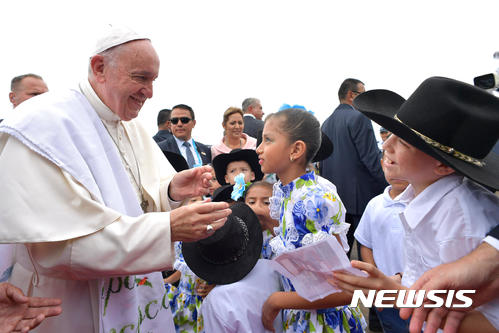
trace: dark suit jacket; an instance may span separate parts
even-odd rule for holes
[[[498,225],[492,229],[492,230],[486,235],[491,236],[499,240],[499,225]]]
[[[336,185],[338,193],[349,214],[361,215],[370,199],[381,193],[387,185],[380,163],[381,153],[377,145],[371,122],[368,118],[348,104],[340,104],[334,112],[325,121],[322,126],[322,130],[334,144],[334,150],[331,156],[321,162],[320,174]]]
[[[248,135],[254,137],[252,138],[257,138],[258,131],[263,130],[264,124],[263,120],[256,119],[250,116],[245,116],[243,117],[244,123],[244,128],[243,133],[245,133]]]
[[[158,144],[162,151],[168,151],[176,153],[182,155],[179,149],[176,141],[173,135],[172,136],[163,141],[159,142]],[[207,146],[199,142],[195,141],[195,143],[203,164],[204,165],[211,163],[211,149]]]
[[[153,137],[154,140],[158,143],[162,141],[167,139],[168,138],[173,136],[171,132],[167,130],[159,130]]]

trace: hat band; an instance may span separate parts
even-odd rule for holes
[[[244,253],[246,249],[247,245],[249,241],[249,233],[248,228],[242,219],[238,216],[234,216],[235,219],[243,232],[243,236],[244,240],[241,242],[241,246],[238,251],[229,257],[224,260],[218,260],[218,258],[209,257],[201,251],[201,255],[203,259],[212,264],[218,265],[222,265],[237,261]]]
[[[486,163],[470,156],[460,152],[451,147],[446,146],[424,135],[403,123],[395,114],[394,118],[401,123],[406,126],[412,131],[416,134],[427,143],[436,148],[442,151],[468,163],[474,164],[479,167],[483,167]]]

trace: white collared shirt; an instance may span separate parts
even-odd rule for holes
[[[246,332],[259,333],[270,332],[264,329],[261,317],[263,304],[272,293],[281,290],[279,275],[269,264],[269,260],[263,259],[259,259],[254,268],[241,280],[231,284],[221,285],[217,285],[208,295],[204,300],[201,307],[201,311],[203,318],[205,332],[222,332],[227,333]],[[274,322],[274,327],[277,332],[282,332],[282,326],[281,317],[279,314]]]
[[[375,263],[378,268],[386,275],[393,275],[404,270],[404,257],[403,253],[404,245],[404,230],[398,214],[406,208],[406,203],[399,200],[400,196],[392,199],[389,193],[391,186],[388,186],[383,193],[375,197],[368,203],[357,228],[354,235],[358,242],[364,246],[372,249]]]
[[[426,271],[441,264],[454,261],[469,253],[480,244],[485,236],[499,222],[499,198],[492,193],[468,179],[457,175],[451,175],[442,178],[429,186],[415,198],[414,190],[411,185],[401,194],[399,199],[408,202],[407,208],[400,215],[405,232],[405,252],[406,260],[402,284],[409,287]]]
[[[400,215],[405,232],[405,267],[402,279],[402,285],[409,287],[425,272],[441,264],[454,261],[469,253],[481,243],[487,233],[499,223],[499,198],[479,185],[468,179],[457,175],[451,175],[442,178],[429,186],[415,198],[411,184],[400,196],[400,200],[409,201],[408,207]],[[499,297],[492,301],[477,308],[489,321],[495,327],[499,329]]]
[[[187,152],[187,147],[183,146],[184,142],[189,142],[190,146],[190,149],[195,161],[195,166],[200,166],[203,164],[200,156],[197,150],[197,148],[192,138],[186,141],[176,138],[178,137],[172,136],[174,137],[178,147],[181,154],[185,159],[187,162],[187,157],[186,150]]]

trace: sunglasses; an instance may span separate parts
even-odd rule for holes
[[[175,125],[178,124],[179,120],[183,123],[181,124],[186,124],[190,122],[193,119],[186,117],[181,117],[179,118],[175,117],[170,119],[170,122]]]

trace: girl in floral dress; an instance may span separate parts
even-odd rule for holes
[[[320,124],[311,113],[298,109],[287,109],[268,116],[264,126],[262,143],[257,149],[263,173],[276,173],[280,181],[274,184],[274,193],[270,200],[270,216],[279,219],[279,226],[276,230],[276,236],[269,242],[275,255],[317,242],[328,237],[334,237],[348,250],[346,235],[349,225],[344,222],[345,210],[333,184],[311,172],[306,172],[306,167],[319,149],[321,137]],[[335,293],[314,302],[310,302],[299,296],[288,279],[282,276],[284,292],[275,292],[267,300],[262,309],[262,320],[265,327],[271,331],[274,318],[282,311],[284,332],[363,332],[366,324],[359,308],[350,308],[351,296],[343,292]]]
[[[165,285],[167,293],[174,319],[175,328],[177,333],[185,333],[190,332],[199,333],[203,332],[203,323],[202,318],[198,315],[200,309],[204,294],[200,294],[198,289],[206,283],[197,277],[190,269],[187,265],[182,254],[182,242],[175,242],[174,246],[176,258],[174,265],[175,272],[165,280]],[[190,200],[186,204],[191,204],[198,201],[202,201],[203,197],[197,197]],[[170,284],[179,281],[178,287]]]

